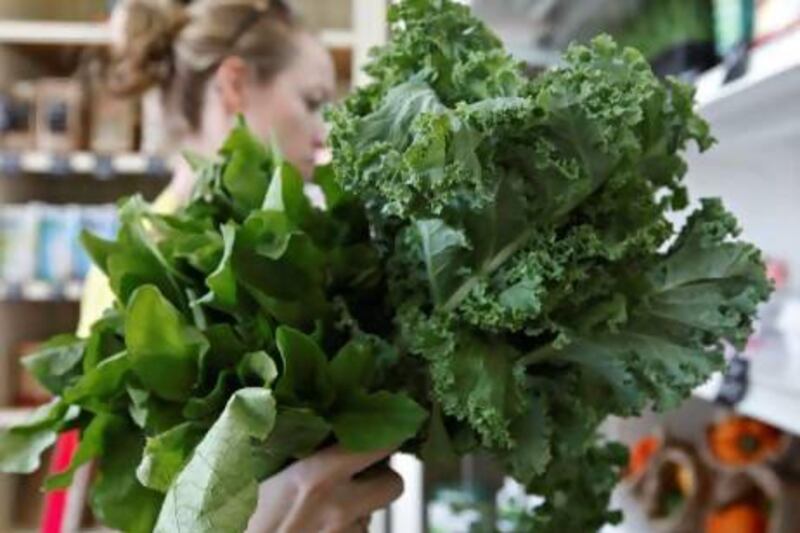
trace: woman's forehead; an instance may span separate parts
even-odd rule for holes
[[[332,58],[329,53],[319,41],[310,34],[302,33],[297,36],[297,55],[290,69],[296,76],[296,81],[301,82],[304,87],[313,88],[319,90],[323,90],[332,94],[335,88],[335,71]]]

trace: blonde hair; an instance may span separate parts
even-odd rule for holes
[[[167,111],[178,110],[185,126],[194,131],[200,126],[206,82],[223,60],[232,56],[240,57],[253,68],[258,80],[267,81],[288,64],[294,53],[293,34],[300,29],[290,8],[282,0],[196,0],[186,7],[171,0],[123,0],[115,10],[113,19],[119,21],[111,53],[111,62],[108,74],[109,89],[120,95],[138,95],[153,87],[161,87]]]

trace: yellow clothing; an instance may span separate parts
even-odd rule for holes
[[[86,278],[82,295],[79,321],[76,335],[82,337],[88,337],[92,326],[114,302],[114,295],[110,287],[108,279],[102,271],[93,265]],[[181,201],[167,188],[156,200],[152,205],[153,212],[163,214],[174,213],[178,208]]]

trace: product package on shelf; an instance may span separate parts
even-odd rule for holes
[[[0,239],[4,244],[0,262],[3,284],[17,289],[33,282],[43,282],[58,288],[70,282],[79,282],[84,279],[89,269],[90,261],[86,252],[79,242],[80,233],[85,230],[104,238],[111,238],[116,232],[116,207],[112,205],[52,205],[37,203],[7,205],[0,207]]]
[[[86,123],[85,104],[85,90],[83,85],[80,81],[71,79],[42,79],[37,82],[36,99],[36,145],[39,150],[51,152],[68,152],[80,150],[85,144]]]
[[[34,128],[35,118],[34,114],[36,89],[32,82],[23,81],[15,83],[11,88],[0,97],[0,150],[17,151],[31,149],[35,145]]]
[[[2,243],[0,258],[2,258],[2,279],[6,284],[16,285],[33,279],[34,275],[36,258],[35,254],[37,235],[37,228],[39,217],[39,204],[28,204],[26,205],[6,205],[0,206],[0,243]]]
[[[70,279],[72,272],[72,255],[73,249],[72,242],[76,241],[79,235],[79,225],[78,208],[74,206],[61,206],[43,205],[41,209],[41,215],[38,227],[38,237],[36,251],[36,279],[56,285],[64,284]]]

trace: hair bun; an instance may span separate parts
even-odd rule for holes
[[[170,79],[174,67],[173,60],[173,44],[177,36],[188,21],[187,9],[172,0],[123,0],[114,10],[111,19],[111,65],[108,82],[111,90],[122,95],[141,93],[151,87],[164,84]]]

